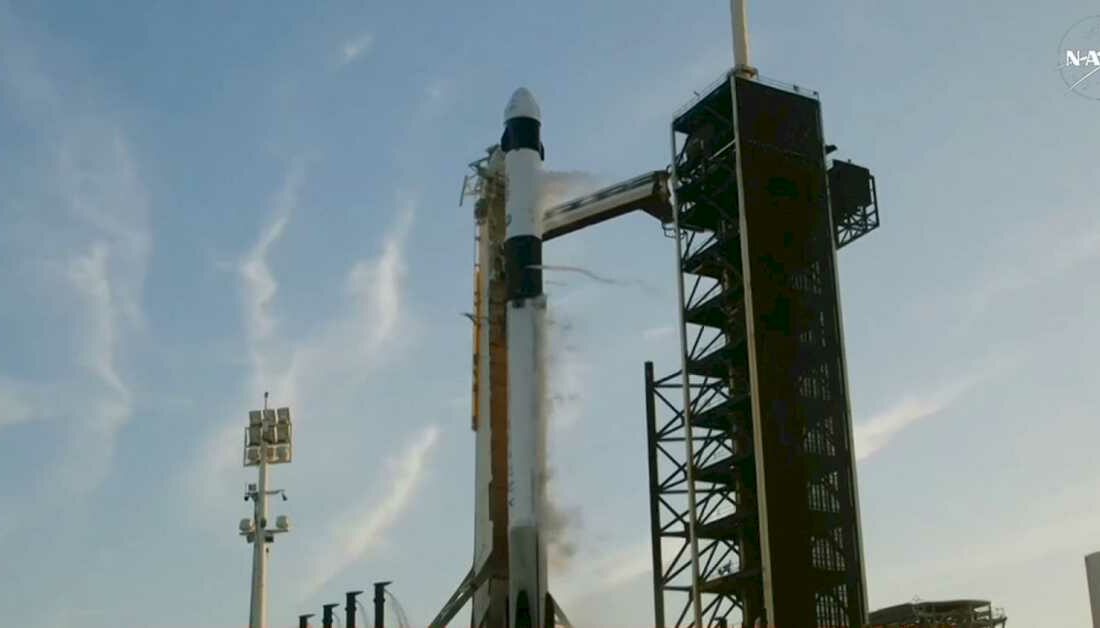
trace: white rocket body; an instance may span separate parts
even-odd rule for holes
[[[505,130],[501,145],[505,155],[505,170],[507,183],[506,212],[506,234],[504,248],[508,302],[507,306],[509,454],[508,502],[509,506],[509,589],[508,624],[510,628],[544,628],[548,625],[546,556],[541,527],[545,462],[539,441],[544,409],[543,330],[546,308],[541,272],[541,228],[537,205],[543,155],[540,133],[540,112],[529,90],[522,88],[514,93],[505,111]]]

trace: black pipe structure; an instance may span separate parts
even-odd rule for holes
[[[384,628],[385,589],[387,585],[392,584],[392,581],[383,581],[374,583],[374,596],[373,600],[374,604],[374,628]]]
[[[315,615],[312,614],[303,614],[299,616],[299,628],[309,628],[309,619]]]
[[[337,603],[323,605],[322,628],[333,628],[334,614],[334,609],[340,605]]]
[[[345,628],[356,628],[356,614],[357,604],[356,597],[363,593],[363,591],[350,591],[346,593],[345,616]]]

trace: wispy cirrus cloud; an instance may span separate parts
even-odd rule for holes
[[[36,419],[39,409],[35,404],[33,398],[25,383],[8,377],[0,377],[0,428],[9,425],[15,425]]]
[[[113,111],[99,106],[96,92],[67,79],[80,70],[41,62],[48,51],[19,20],[0,7],[0,82],[27,137],[33,138],[27,150],[39,158],[40,167],[18,181],[22,194],[18,201],[0,201],[20,239],[7,243],[19,249],[26,273],[20,279],[34,281],[42,299],[28,306],[28,312],[55,305],[64,311],[54,335],[73,339],[64,359],[47,364],[43,374],[31,381],[0,377],[1,425],[36,419],[66,423],[67,450],[55,467],[43,470],[53,487],[82,492],[95,488],[109,471],[114,453],[115,435],[132,419],[135,396],[124,363],[126,349],[144,327],[143,292],[153,241],[149,217],[151,204],[128,136]]]
[[[311,309],[315,322],[308,331],[283,332],[278,309],[283,295],[290,304],[295,302],[293,293],[285,295],[271,261],[282,241],[293,234],[294,219],[308,180],[303,161],[292,162],[272,200],[269,216],[255,241],[231,268],[236,274],[241,302],[241,319],[250,370],[237,408],[223,414],[228,417],[207,435],[195,462],[185,480],[196,501],[206,504],[228,503],[228,493],[240,463],[240,417],[261,402],[264,391],[272,391],[279,405],[293,406],[297,416],[348,415],[359,401],[355,396],[367,377],[394,354],[392,350],[409,320],[404,308],[405,276],[405,242],[415,215],[413,202],[406,202],[395,212],[392,224],[379,243],[377,254],[351,262],[345,273],[342,292],[328,311],[320,304]]]
[[[999,240],[995,249],[984,257],[992,262],[986,271],[979,274],[960,299],[963,305],[963,324],[973,324],[982,319],[997,303],[1023,291],[1035,290],[1064,276],[1100,257],[1100,222],[1091,211],[1065,210],[1044,212],[1042,218],[1019,225]]]
[[[857,460],[863,461],[871,457],[888,445],[902,432],[917,423],[942,413],[968,394],[1014,366],[1015,360],[1007,356],[997,356],[977,362],[967,370],[952,377],[943,383],[924,391],[906,395],[885,410],[873,415],[866,421],[857,422],[854,428],[854,442]]]
[[[359,59],[370,50],[374,42],[374,37],[372,33],[365,32],[357,35],[345,41],[341,47],[341,62],[345,65],[352,63]]]
[[[57,472],[66,479],[64,484],[88,490],[99,484],[108,471],[114,451],[114,437],[132,418],[135,395],[119,361],[128,340],[144,326],[142,296],[152,242],[148,221],[148,202],[126,142],[117,131],[110,132],[100,141],[75,142],[64,150],[59,164],[61,186],[83,244],[65,261],[63,274],[83,315],[75,322],[83,342],[77,349],[77,360],[91,381],[78,385],[85,395],[85,404],[73,403],[66,413],[78,418],[72,449]]]
[[[306,176],[305,162],[299,159],[292,162],[279,188],[272,199],[273,209],[268,223],[263,227],[257,240],[236,267],[239,279],[243,324],[251,368],[250,385],[245,395],[255,404],[269,387],[276,386],[282,397],[293,398],[295,390],[291,370],[293,361],[286,359],[286,342],[276,336],[277,320],[273,310],[278,284],[270,265],[269,258],[274,248],[283,236],[299,202]]]
[[[1097,549],[1095,530],[1100,526],[1100,500],[1096,480],[1088,479],[1081,482],[1049,487],[1049,491],[1032,496],[1027,507],[1008,517],[986,512],[987,517],[1000,525],[976,526],[969,530],[965,539],[960,539],[965,549],[966,561],[958,561],[959,549],[947,543],[929,551],[917,552],[909,559],[878,566],[879,580],[883,583],[878,594],[888,600],[923,590],[953,588],[964,582],[967,587],[978,581],[984,587],[1003,587],[1006,574],[1018,573],[1030,562],[1055,558],[1053,564],[1059,566],[1048,575],[1056,582],[1068,582],[1082,574],[1081,557]],[[1074,557],[1073,576],[1066,576],[1072,570],[1059,555]]]
[[[412,504],[424,478],[430,457],[439,439],[440,430],[434,425],[421,430],[400,456],[388,462],[384,476],[388,489],[381,500],[361,504],[353,511],[337,517],[336,522],[325,537],[332,540],[326,547],[314,554],[315,558],[307,568],[299,596],[305,597],[314,593],[335,576],[366,555],[372,549],[384,541],[385,536]]]
[[[242,403],[243,411],[255,407],[264,392],[275,384],[282,395],[294,396],[285,363],[275,355],[280,343],[274,336],[278,324],[272,309],[279,286],[269,263],[269,256],[284,234],[299,199],[306,175],[304,161],[296,160],[289,168],[273,198],[271,216],[250,248],[231,268],[238,276],[246,354],[250,365],[247,388]],[[225,495],[226,476],[239,462],[239,443],[236,435],[241,427],[239,423],[226,421],[207,437],[190,476],[191,490],[197,499],[208,503]],[[243,412],[234,412],[235,417]]]
[[[267,259],[272,248],[282,236],[297,203],[305,177],[304,163],[298,160],[291,167],[273,201],[274,208],[271,220],[264,227],[258,239],[238,265],[241,282],[246,331],[254,345],[271,336],[275,326],[271,311],[271,305],[278,287]]]

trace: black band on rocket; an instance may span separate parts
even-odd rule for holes
[[[540,138],[540,122],[532,118],[522,117],[508,119],[501,141],[501,149],[505,152],[522,148],[526,148],[538,151],[543,154]]]
[[[531,298],[543,294],[542,276],[541,239],[532,235],[522,235],[507,239],[504,243],[505,272],[508,300]]]

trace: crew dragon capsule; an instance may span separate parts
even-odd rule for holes
[[[538,206],[538,196],[544,151],[540,136],[541,121],[539,107],[530,91],[521,87],[514,92],[505,110],[501,149],[504,153],[506,183],[504,260],[507,297],[506,321],[508,350],[508,430],[509,578],[508,612],[510,628],[543,628],[548,625],[547,574],[545,544],[541,531],[543,479],[545,467],[542,424],[544,407],[543,330],[546,308],[542,282],[542,234]]]

